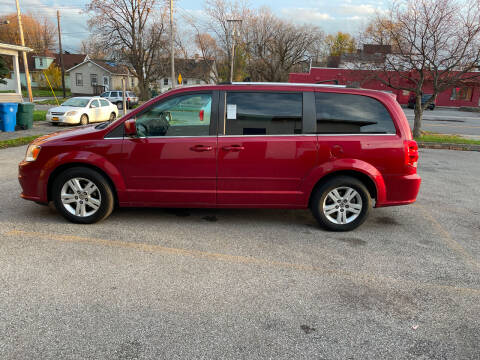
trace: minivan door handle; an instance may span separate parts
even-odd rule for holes
[[[239,151],[244,150],[244,146],[235,144],[236,145],[225,146],[222,148],[226,151]]]
[[[213,150],[213,148],[212,146],[200,145],[196,145],[192,147],[189,149],[192,151],[200,152],[211,151]]]

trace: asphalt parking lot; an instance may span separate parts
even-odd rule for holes
[[[480,218],[480,153],[443,150],[421,150],[420,167],[423,182],[418,202],[411,206],[376,209],[362,227],[351,233],[331,233],[319,229],[308,211],[272,210],[189,210],[139,209],[118,210],[102,223],[86,226],[70,224],[50,209],[19,199],[20,188],[17,179],[17,164],[24,155],[25,147],[0,149],[0,359],[258,359],[478,359],[480,352]]]

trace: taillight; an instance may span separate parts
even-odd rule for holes
[[[407,140],[403,143],[405,143],[405,161],[406,165],[411,166],[416,168],[419,156],[418,151],[418,146],[415,140]]]

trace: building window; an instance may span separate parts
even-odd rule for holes
[[[467,88],[453,88],[452,90],[452,94],[450,100],[454,100],[471,101],[472,99],[473,88],[469,87],[465,87]]]
[[[187,85],[188,83],[187,79],[186,78],[183,82],[184,85]]]
[[[169,79],[168,78],[164,78],[163,80],[163,84],[166,85],[170,84],[169,83]]]
[[[90,74],[91,84],[91,86],[94,86],[98,84],[97,74]]]
[[[42,67],[43,67],[43,58],[40,57],[39,60],[39,66]]]
[[[196,80],[196,84],[199,85],[200,85],[201,81],[200,80]]]
[[[134,79],[135,78],[131,77],[131,88],[133,89],[135,85],[134,83]]]
[[[75,74],[76,80],[76,86],[83,86],[83,74],[81,73],[77,73]]]

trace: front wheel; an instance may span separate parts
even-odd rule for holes
[[[349,231],[354,229],[361,225],[367,218],[371,207],[371,200],[369,192],[362,182],[354,178],[346,176],[339,176],[326,182],[315,190],[312,196],[311,207],[311,211],[321,226],[329,230],[336,231]]]
[[[88,116],[85,114],[83,114],[80,119],[80,124],[83,125],[87,125],[89,122]]]
[[[94,223],[104,219],[110,215],[113,210],[114,204],[114,198],[112,190],[107,180],[98,172],[89,168],[81,167],[76,167],[67,170],[60,174],[54,181],[52,191],[54,204],[56,208],[64,217],[72,222],[85,224]]]

